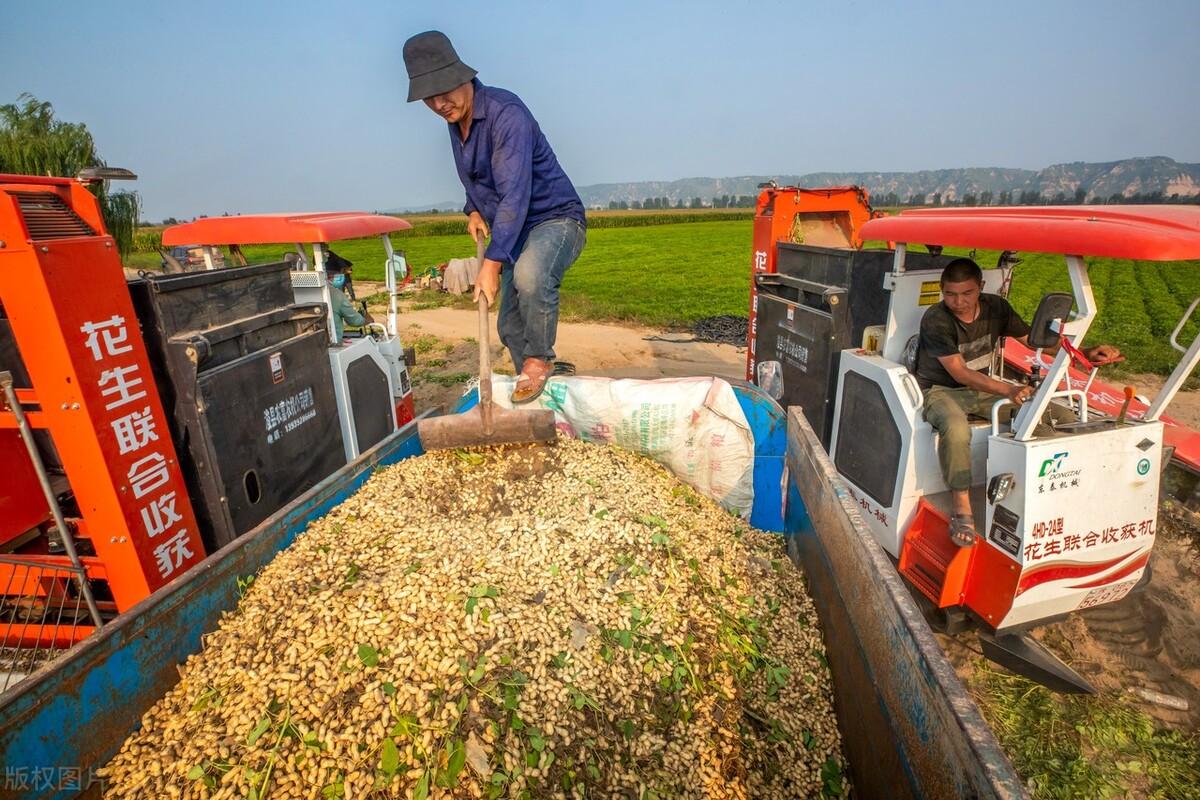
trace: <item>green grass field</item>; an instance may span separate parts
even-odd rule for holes
[[[579,260],[567,273],[562,290],[562,313],[568,319],[616,320],[660,327],[685,326],[700,318],[720,314],[747,314],[748,305],[751,221],[747,219],[588,230],[587,244]],[[412,269],[420,271],[455,257],[468,257],[474,254],[474,244],[464,235],[412,235],[401,233],[393,236],[394,247],[404,251]],[[334,251],[354,262],[355,279],[382,280],[384,255],[378,238],[336,243]],[[285,249],[268,245],[243,248],[251,262],[279,258]],[[131,258],[131,267],[157,264],[157,256]]]
[[[994,667],[983,659],[978,659],[970,684],[984,716],[1035,800],[1074,800],[1078,798],[1193,798],[1200,778],[1200,748],[1194,733],[1164,729],[1126,697],[1116,693],[1094,696],[1057,694],[1022,677]]]
[[[564,319],[612,320],[658,327],[685,326],[705,316],[747,313],[752,219],[674,222],[669,215],[658,214],[660,224],[631,227],[595,227],[589,231],[586,249],[564,279],[562,295]],[[1090,272],[1100,314],[1087,339],[1087,344],[1113,343],[1128,355],[1124,371],[1167,374],[1179,358],[1168,343],[1169,335],[1189,303],[1200,294],[1200,262],[1159,263],[1093,259]],[[1057,256],[1026,254],[1015,272],[1010,298],[1018,311],[1028,319],[1043,292],[1070,289],[1064,260]],[[464,234],[429,235],[419,228],[393,236],[396,248],[403,249],[414,268],[421,271],[448,259],[473,255],[473,245]],[[382,280],[383,251],[378,239],[341,242],[334,249],[354,262],[356,278]],[[250,247],[245,249],[250,260],[279,258],[282,247]],[[136,254],[128,259],[129,266],[156,267],[157,254]],[[985,268],[995,263],[997,253],[981,251],[976,257]],[[1193,323],[1184,330],[1184,344],[1200,330],[1200,323]],[[687,220],[703,219],[703,215],[688,215]]]

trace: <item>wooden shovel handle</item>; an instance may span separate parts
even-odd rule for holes
[[[487,296],[480,291],[478,300],[479,322],[479,367],[480,371],[479,394],[479,404],[484,433],[490,435],[492,431],[492,391],[490,353],[490,338]],[[481,271],[483,267],[485,245],[483,236],[479,235],[476,242],[477,268]]]

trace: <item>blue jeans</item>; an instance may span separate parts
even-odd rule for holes
[[[515,264],[506,264],[502,267],[500,286],[501,303],[497,323],[500,340],[508,349],[516,369],[519,373],[526,358],[537,358],[553,362],[559,307],[559,289],[566,270],[575,262],[583,248],[586,236],[584,226],[574,219],[565,218],[542,222],[531,230]]]

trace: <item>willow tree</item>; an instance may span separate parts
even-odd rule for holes
[[[74,177],[83,168],[105,166],[96,149],[94,139],[85,124],[68,122],[56,119],[52,105],[25,92],[15,103],[0,105],[0,173]],[[137,192],[112,192],[105,182],[93,185],[92,191],[97,195],[107,227],[123,256],[130,251],[140,208]]]

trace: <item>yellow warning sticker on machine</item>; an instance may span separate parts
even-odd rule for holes
[[[940,281],[926,281],[921,283],[919,299],[919,305],[924,306],[936,304],[941,298]]]

